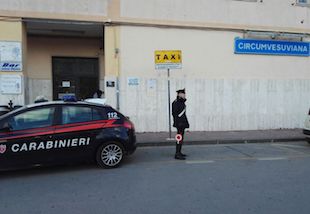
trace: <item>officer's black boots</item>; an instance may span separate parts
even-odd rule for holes
[[[182,153],[181,151],[182,149],[182,144],[180,144],[180,152],[179,152],[181,156],[186,157],[187,155]]]
[[[181,145],[180,144],[176,144],[176,155],[180,153],[181,151]]]
[[[186,157],[187,157],[187,155],[182,153],[180,153],[181,156]]]
[[[183,153],[183,156],[181,152],[182,145],[181,144],[177,144],[176,146],[176,150],[175,159],[181,160],[185,160],[186,159]]]
[[[181,160],[185,160],[186,158],[180,154],[176,154],[175,157],[175,159]]]

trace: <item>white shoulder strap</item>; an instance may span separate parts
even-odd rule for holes
[[[184,108],[184,110],[177,116],[180,117],[186,112],[186,108]]]

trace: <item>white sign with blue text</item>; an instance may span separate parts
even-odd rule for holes
[[[20,42],[0,41],[0,71],[22,71],[22,51],[21,42]]]
[[[270,55],[274,55],[295,56],[310,56],[310,43],[308,42],[298,42],[290,41],[268,40],[264,40],[246,39],[236,38],[235,41],[235,45],[234,50],[235,54],[247,54]]]
[[[22,92],[22,76],[20,75],[10,74],[6,75],[2,74],[4,75],[0,75],[0,88],[1,94],[5,94],[12,95],[21,94]]]
[[[128,82],[128,86],[139,86],[139,78],[135,77],[128,77],[127,82]]]

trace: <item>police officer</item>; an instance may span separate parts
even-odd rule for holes
[[[99,89],[94,93],[93,98],[101,98],[103,94],[103,91],[102,91]]]
[[[182,89],[177,91],[177,96],[176,100],[172,103],[172,113],[174,121],[173,126],[177,128],[177,133],[182,135],[182,141],[176,143],[176,150],[175,159],[184,160],[185,160],[186,155],[181,152],[183,141],[184,136],[184,132],[186,128],[189,128],[189,125],[188,120],[186,114],[186,106],[185,104],[186,100],[185,89]]]

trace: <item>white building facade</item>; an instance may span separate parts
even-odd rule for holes
[[[5,102],[9,99],[20,99],[25,103],[31,103],[43,88],[45,95],[51,99],[55,98],[55,84],[51,58],[60,57],[98,58],[99,68],[98,86],[104,91],[109,104],[117,108],[132,119],[138,132],[155,132],[168,131],[168,79],[166,70],[156,70],[154,51],[159,50],[182,50],[182,69],[171,69],[170,75],[172,103],[177,89],[186,88],[187,94],[187,113],[192,131],[250,130],[302,128],[305,116],[308,112],[310,105],[310,55],[300,53],[309,51],[310,33],[310,8],[307,2],[292,0],[157,0],[70,1],[64,0],[59,3],[48,1],[43,4],[35,0],[21,1],[0,1],[3,6],[0,10],[0,15],[16,19],[22,27],[20,39],[24,48],[23,92],[18,95],[1,95],[1,102]],[[85,28],[85,23],[93,23],[98,33],[91,36],[83,36],[63,35],[46,35],[42,30],[45,23],[58,27],[71,24],[75,26],[75,31]],[[271,46],[265,46],[265,53],[235,53],[235,42],[236,38],[255,40],[258,44],[270,41]],[[294,44],[308,45],[306,50],[294,50]],[[283,53],[276,53],[277,45],[286,43]],[[1,72],[2,75],[16,74],[16,72]],[[40,65],[35,64],[37,57],[41,57]],[[0,40],[6,40],[5,36],[0,34]],[[67,39],[73,44],[68,44]]]

